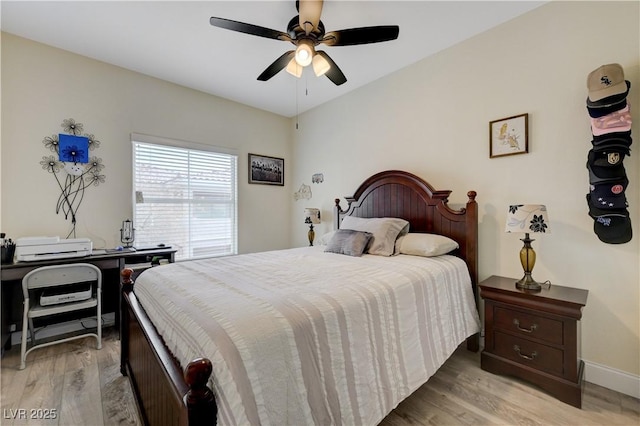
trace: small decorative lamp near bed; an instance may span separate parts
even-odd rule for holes
[[[133,222],[129,219],[122,222],[122,227],[120,230],[121,238],[121,242],[127,247],[131,247],[134,241],[135,237],[135,229],[133,226]]]
[[[312,225],[321,223],[320,216],[320,210],[316,208],[305,208],[304,213],[305,220],[304,223],[310,225],[310,228],[308,232],[309,245],[313,247],[313,243],[315,236],[315,232]]]
[[[531,242],[535,240],[529,238],[529,233],[550,233],[546,206],[542,205],[510,205],[506,222],[505,232],[511,233],[515,232],[520,233],[525,233],[525,238],[520,240],[524,242],[524,247],[520,250],[520,259],[524,272],[523,278],[516,282],[516,287],[519,288],[532,291],[541,291],[541,284],[532,279],[531,272],[534,267],[536,258],[536,254],[531,246]]]

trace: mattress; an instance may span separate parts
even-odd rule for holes
[[[429,258],[404,255],[388,257],[369,255],[354,257],[323,252],[323,247],[300,248],[177,263],[151,268],[136,278],[135,294],[167,345],[183,367],[196,357],[208,357],[213,363],[212,388],[216,396],[219,424],[307,425],[373,425],[378,423],[399,403],[425,382],[467,337],[480,331],[479,320],[466,264],[459,258],[447,255]]]

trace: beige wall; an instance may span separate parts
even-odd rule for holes
[[[453,189],[450,202],[461,207],[470,188],[478,192],[479,212],[479,271],[481,280],[493,274],[517,277],[523,275],[517,254],[522,245],[517,235],[503,233],[508,204],[539,203],[548,205],[552,234],[537,236],[533,245],[539,256],[533,275],[538,280],[590,290],[582,322],[582,349],[585,360],[636,375],[640,374],[640,288],[639,261],[640,210],[639,149],[635,146],[625,164],[630,184],[627,193],[635,235],[627,245],[602,244],[594,234],[584,198],[589,186],[585,165],[591,137],[585,104],[587,73],[604,63],[618,62],[624,66],[626,78],[632,82],[630,104],[640,106],[639,2],[554,2],[300,116],[300,129],[294,133],[294,188],[305,182],[313,187],[313,199],[293,204],[292,217],[298,217],[306,205],[320,206],[326,221],[317,227],[318,235],[331,229],[333,198],[351,194],[367,176],[385,169],[402,169],[421,175],[437,189]],[[488,159],[488,121],[528,112],[529,116],[530,153],[524,155]],[[293,228],[293,245],[305,244],[305,227]],[[312,173],[324,172],[324,184],[310,184]],[[640,116],[635,108],[633,134],[640,135]]]
[[[248,152],[283,157],[288,166],[290,147],[290,121],[285,118],[77,55],[4,33],[2,37],[2,203],[1,229],[11,237],[50,235],[66,236],[70,229],[69,221],[54,212],[60,192],[53,176],[41,168],[39,161],[50,153],[42,143],[43,138],[63,131],[59,124],[68,117],[84,124],[85,132],[94,134],[101,144],[92,154],[102,158],[105,165],[106,182],[98,187],[90,187],[78,212],[77,237],[91,237],[95,248],[112,247],[120,244],[119,230],[124,219],[132,217],[131,143],[129,135],[133,132],[177,139],[235,149],[238,155],[239,179],[239,252],[249,252],[288,247],[290,240],[288,222],[291,191],[289,183],[285,181],[285,188],[248,184],[247,157]]]

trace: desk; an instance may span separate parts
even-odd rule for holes
[[[176,249],[168,248],[155,248],[147,250],[107,252],[103,250],[95,250],[93,255],[82,257],[44,260],[31,262],[18,262],[11,264],[3,264],[0,271],[2,308],[1,313],[1,336],[0,345],[3,351],[11,347],[11,327],[15,325],[15,330],[20,330],[22,326],[23,297],[22,292],[22,278],[30,271],[42,266],[76,263],[90,263],[101,269],[103,278],[102,313],[115,312],[115,324],[118,328],[120,324],[120,273],[124,267],[129,267],[133,265],[150,263],[156,257],[174,262]]]

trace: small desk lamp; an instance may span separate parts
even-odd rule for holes
[[[321,223],[320,216],[320,210],[316,208],[305,208],[304,213],[305,221],[303,223],[310,224],[310,228],[308,232],[309,245],[313,247],[313,242],[315,237],[315,233],[313,228],[313,224],[317,224]]]
[[[135,230],[133,226],[133,222],[129,219],[123,221],[122,226],[120,230],[121,238],[121,242],[127,247],[131,247],[134,241],[135,237]]]
[[[527,290],[536,291],[541,291],[541,284],[535,281],[531,276],[531,272],[534,267],[536,258],[536,254],[531,246],[531,242],[535,240],[529,238],[529,233],[550,233],[546,206],[542,205],[510,205],[506,223],[505,232],[525,233],[525,238],[520,240],[524,242],[524,247],[520,250],[520,259],[524,272],[523,278],[516,282],[516,287]]]

